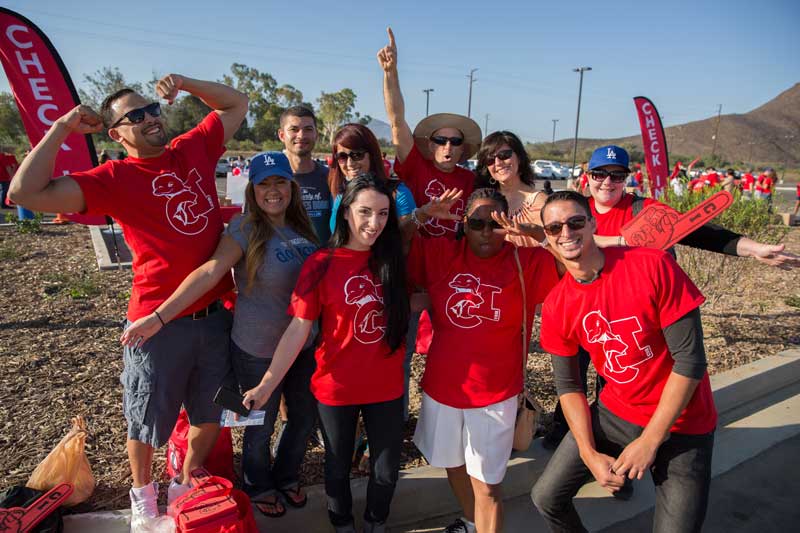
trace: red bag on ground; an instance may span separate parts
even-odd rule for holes
[[[176,521],[176,531],[180,533],[254,533],[258,531],[252,511],[252,507],[249,497],[241,491],[232,488],[232,483],[227,479],[211,475],[203,467],[193,470],[189,479],[194,487],[170,505],[168,513]]]
[[[168,442],[166,457],[166,472],[170,478],[175,477],[181,472],[188,448],[188,433],[190,425],[186,411],[181,409],[177,422]],[[220,434],[214,447],[203,465],[211,474],[231,480],[235,479],[233,463],[233,446],[230,428],[222,428]]]

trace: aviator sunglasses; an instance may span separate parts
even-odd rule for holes
[[[460,146],[464,143],[464,139],[460,137],[449,137],[436,135],[431,137],[430,136],[430,140],[436,144],[441,146],[445,146],[449,141],[452,146]]]
[[[132,124],[138,124],[144,121],[146,113],[153,117],[159,117],[161,113],[160,103],[154,102],[143,107],[134,109],[126,113],[115,122],[113,123],[111,127],[117,127],[126,117],[130,122]]]
[[[606,178],[610,177],[613,183],[620,183],[626,180],[629,172],[623,170],[611,171],[604,170],[600,169],[601,170],[593,170],[589,172],[590,175],[594,181],[601,182],[605,181]]]
[[[561,234],[563,226],[565,225],[572,230],[578,230],[584,228],[587,222],[587,216],[574,216],[569,218],[565,223],[557,222],[545,225],[543,227],[545,234],[552,236],[557,236]]]
[[[345,164],[348,158],[354,161],[362,161],[367,153],[367,151],[354,150],[350,152],[337,152],[336,157],[337,161],[341,164]]]
[[[499,223],[492,219],[467,218],[467,225],[470,230],[477,231],[482,231],[488,226],[491,230],[499,229],[502,227]]]

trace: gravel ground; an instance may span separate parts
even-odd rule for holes
[[[79,512],[127,507],[130,479],[125,452],[126,424],[121,411],[121,349],[118,341],[132,277],[130,270],[98,272],[88,230],[80,226],[45,226],[40,234],[22,234],[13,226],[0,226],[0,415],[0,472],[5,486],[24,484],[31,472],[68,430],[70,417],[81,414],[86,418],[90,432],[86,451],[98,484],[92,499],[74,509]],[[798,274],[765,267],[752,261],[732,259],[742,267],[714,303],[703,307],[703,323],[711,373],[717,373],[800,344],[800,286]],[[549,359],[532,345],[527,380],[530,390],[549,411],[555,404]],[[403,468],[425,463],[411,442],[420,398],[417,386],[424,367],[424,358],[415,355],[412,373],[411,410],[403,451]],[[322,449],[309,444],[302,475],[305,485],[322,481]],[[794,228],[787,238],[788,248],[800,253],[800,228]],[[164,450],[156,452],[156,472],[164,470]],[[233,431],[237,461],[242,433]]]

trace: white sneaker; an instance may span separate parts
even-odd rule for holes
[[[168,507],[172,505],[173,502],[182,496],[191,489],[191,485],[178,483],[177,476],[170,481],[168,489],[168,498],[167,502]]]
[[[159,512],[157,504],[158,490],[158,484],[155,482],[137,489],[131,488],[129,493],[131,501],[131,533],[149,533],[159,518]]]
[[[469,521],[464,518],[457,518],[456,520],[446,527],[443,531],[443,533],[476,533],[476,529],[474,523]]]

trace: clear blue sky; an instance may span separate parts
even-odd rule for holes
[[[104,66],[118,66],[129,80],[147,81],[153,74],[176,72],[199,78],[219,79],[235,61],[271,73],[279,83],[290,83],[303,92],[306,101],[315,101],[321,91],[332,92],[348,86],[356,92],[358,112],[386,120],[382,99],[382,74],[374,55],[386,42],[385,26],[392,25],[397,39],[401,81],[409,123],[414,126],[425,114],[425,88],[433,88],[431,112],[467,112],[469,69],[477,68],[471,114],[482,127],[489,113],[489,130],[510,129],[529,141],[550,141],[553,119],[558,119],[556,138],[574,135],[579,77],[571,68],[592,66],[584,78],[580,137],[609,137],[635,134],[639,130],[631,97],[640,95],[651,97],[668,126],[713,116],[721,103],[724,113],[744,113],[766,102],[800,80],[800,4],[799,0],[620,2],[510,0],[505,2],[435,0],[395,2],[242,1],[194,0],[116,2],[81,0],[6,0],[3,5],[28,17],[50,37],[79,86],[84,75]],[[0,90],[9,90],[5,77],[0,73]]]

